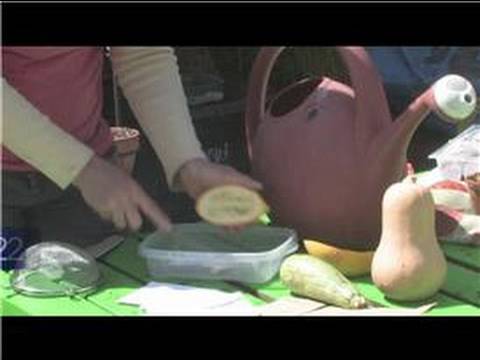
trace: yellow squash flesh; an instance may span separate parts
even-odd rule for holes
[[[313,256],[321,259],[331,264],[339,270],[344,275],[348,277],[355,277],[369,274],[374,253],[373,251],[364,251],[366,252],[348,250],[332,246],[315,240],[305,239],[304,242],[305,248],[308,253]]]
[[[268,211],[268,207],[260,195],[256,192],[240,186],[234,185],[226,185],[213,188],[207,191],[200,196],[196,203],[196,210],[198,215],[204,220],[209,223],[221,226],[241,226],[256,222],[262,214]]]

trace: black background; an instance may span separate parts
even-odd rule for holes
[[[133,45],[212,46],[260,46],[269,45],[322,46],[355,44],[387,46],[414,45],[479,45],[479,4],[442,3],[396,4],[279,4],[143,4],[125,3],[99,4],[7,3],[2,4],[2,45]],[[227,319],[177,319],[29,318],[2,318],[2,336],[5,359],[21,359],[29,349],[36,358],[68,357],[77,353],[84,357],[112,356],[115,351],[133,350],[139,358],[140,351],[151,349],[149,357],[171,357],[184,356],[187,349],[195,357],[217,354],[224,356],[272,357],[277,350],[286,355],[297,357],[306,349],[310,356],[322,358],[330,354],[336,358],[351,354],[356,357],[370,356],[378,352],[386,356],[418,354],[419,343],[431,350],[441,348],[443,352],[449,345],[458,350],[458,356],[468,356],[463,350],[475,349],[476,342],[472,341],[478,329],[468,329],[474,318],[368,319]]]
[[[347,45],[351,44],[372,45],[461,45],[478,44],[478,14],[480,4],[459,2],[441,3],[387,3],[293,3],[194,3],[105,3],[22,3],[4,2],[2,8],[3,44],[8,45],[46,44],[51,45],[163,45],[192,46],[315,45]]]

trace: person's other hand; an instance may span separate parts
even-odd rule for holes
[[[140,229],[143,222],[142,215],[145,215],[159,230],[168,231],[171,229],[171,223],[167,216],[145,192],[137,182],[129,176],[126,172],[106,161],[96,156],[95,155],[76,178],[73,183],[80,191],[87,204],[91,207],[104,219],[113,223],[117,229],[122,230],[129,229],[133,231]]]
[[[241,173],[231,167],[219,164],[203,159],[194,159],[187,162],[179,171],[178,178],[183,189],[195,200],[204,192],[216,186],[229,185],[237,185],[245,187],[255,191],[259,191],[262,190],[262,185],[258,181],[254,180],[248,176]]]
[[[216,186],[229,185],[237,185],[245,187],[255,191],[262,191],[262,184],[246,175],[239,172],[231,167],[211,162],[204,159],[194,159],[187,162],[179,171],[178,178],[183,189],[195,200],[204,192]],[[225,229],[236,231],[241,230],[244,226],[232,226]]]

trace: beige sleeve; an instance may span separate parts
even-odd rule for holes
[[[37,169],[63,189],[69,185],[93,156],[93,151],[56,125],[45,115],[38,110],[22,95],[2,77],[2,132],[0,136],[3,145],[17,156]]]
[[[186,161],[196,158],[206,158],[194,130],[178,68],[177,59],[171,47],[112,47],[112,54],[113,68],[119,83],[134,113],[145,132],[164,167],[170,189],[179,190],[174,182],[175,176],[180,168]]]

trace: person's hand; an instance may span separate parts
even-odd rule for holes
[[[262,190],[262,185],[248,176],[241,173],[231,167],[211,162],[204,159],[193,159],[184,164],[179,171],[178,179],[183,189],[195,200],[204,192],[216,186],[229,185],[237,185],[245,187],[255,191],[259,191]]]
[[[126,172],[95,155],[76,178],[73,183],[80,191],[87,204],[91,207],[104,219],[112,222],[118,230],[124,230],[129,229],[133,231],[139,230],[143,222],[142,215],[145,215],[159,230],[168,231],[171,229],[171,223],[167,216],[133,179]]]
[[[178,175],[178,179],[183,189],[195,200],[204,192],[216,186],[229,185],[237,185],[245,187],[255,191],[262,191],[262,184],[228,166],[214,163],[204,159],[194,159],[187,162],[180,170]],[[232,226],[224,228],[230,231],[240,231],[245,226]]]

